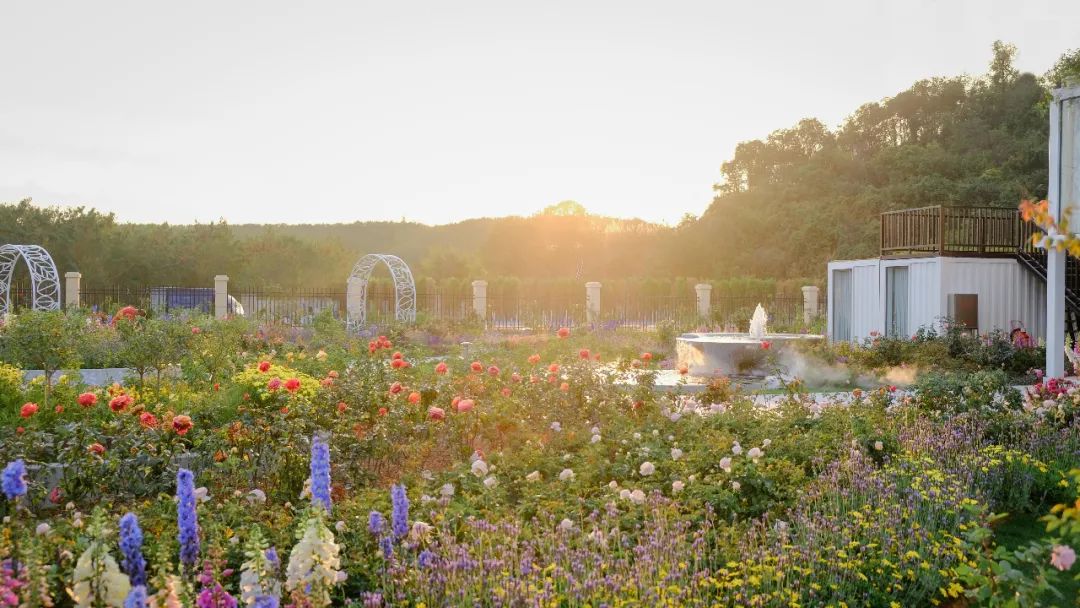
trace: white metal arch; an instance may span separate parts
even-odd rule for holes
[[[399,257],[386,254],[366,254],[354,266],[347,282],[347,311],[349,325],[354,327],[363,324],[366,320],[366,293],[369,277],[376,266],[381,263],[385,264],[389,270],[395,287],[395,319],[402,322],[413,322],[416,318],[416,293],[414,280],[409,266]]]
[[[59,275],[54,262],[47,250],[37,245],[23,245],[5,244],[0,249],[0,314],[5,315],[11,312],[11,283],[15,267],[20,258],[24,260],[29,268],[32,294],[31,307],[36,310],[57,310],[61,308]]]

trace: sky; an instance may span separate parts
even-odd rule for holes
[[[558,200],[577,200],[593,213],[675,223],[686,213],[701,214],[736,144],[814,116],[834,127],[862,103],[893,95],[922,77],[985,73],[996,38],[1018,45],[1017,67],[1042,75],[1064,51],[1080,46],[1080,3],[1074,0],[794,1],[448,1],[408,2],[185,1],[0,1],[0,201],[91,206],[132,222],[314,223],[404,219],[436,224],[484,216],[529,215]]]

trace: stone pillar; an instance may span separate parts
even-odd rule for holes
[[[802,286],[804,313],[804,323],[809,324],[815,320],[819,315],[819,287],[815,286]]]
[[[592,324],[598,323],[600,319],[601,303],[600,305],[601,283],[595,282],[586,282],[586,309],[587,323]]]
[[[359,322],[363,319],[366,319],[366,301],[365,297],[367,280],[363,277],[350,277],[347,281],[347,288],[346,305],[347,319],[351,322]]]
[[[226,275],[216,275],[214,279],[215,281],[214,303],[215,319],[226,319],[228,315],[228,287],[229,277]]]
[[[77,272],[66,272],[65,277],[64,304],[65,308],[76,308],[80,307],[81,301],[81,273]]]
[[[711,314],[711,297],[712,285],[707,283],[700,283],[694,286],[697,296],[697,307],[698,315],[704,319],[708,319]]]
[[[483,320],[487,318],[487,280],[475,280],[472,282],[473,294],[473,310],[475,315]]]

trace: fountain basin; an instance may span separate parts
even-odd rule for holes
[[[688,373],[693,376],[731,376],[736,375],[759,376],[767,375],[770,371],[767,367],[769,354],[777,354],[801,341],[813,341],[822,340],[824,336],[811,334],[766,334],[764,338],[756,338],[747,333],[686,333],[676,338],[676,352],[678,365],[687,365]],[[766,342],[770,345],[767,349],[762,346]]]

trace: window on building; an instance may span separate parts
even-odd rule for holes
[[[851,341],[852,291],[852,273],[850,269],[833,271],[831,286],[832,294],[831,312],[832,316],[832,339],[838,341]]]
[[[908,268],[903,266],[886,267],[886,335],[893,337],[904,337],[908,335],[908,311],[909,307]]]

